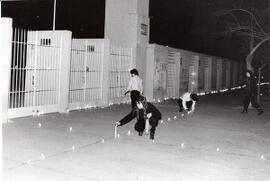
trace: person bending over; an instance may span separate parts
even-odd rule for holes
[[[154,137],[157,125],[158,125],[158,121],[161,120],[162,116],[161,112],[152,104],[146,101],[146,98],[142,96],[140,96],[140,97],[136,99],[136,105],[132,111],[127,115],[119,121],[115,123],[118,126],[122,126],[128,123],[134,119],[135,118],[137,118],[137,122],[135,124],[134,129],[139,132],[138,133],[139,136],[142,136],[144,131],[147,132],[150,128],[150,139],[154,140]],[[149,128],[146,126],[149,125]]]
[[[179,112],[183,112],[184,110],[187,111],[188,114],[194,112],[195,110],[195,106],[198,99],[198,98],[197,94],[193,93],[185,92],[187,93],[185,93],[181,96],[177,102],[179,106]]]

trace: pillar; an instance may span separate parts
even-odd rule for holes
[[[70,71],[71,49],[71,45],[72,33],[69,31],[56,31],[60,36],[61,34],[61,45],[60,66],[59,64],[60,69],[59,72],[60,70],[59,91],[59,112],[66,112],[68,108],[69,92],[69,86],[70,80],[69,82],[70,75]]]
[[[8,100],[9,94],[8,96],[9,89],[10,69],[11,65],[12,47],[12,19],[10,18],[1,18],[0,35],[0,53],[1,57],[0,66],[0,75],[1,79],[0,94],[0,118],[2,123],[7,122],[8,116]]]
[[[149,0],[106,0],[105,15],[105,39],[109,39],[113,45],[127,47],[133,49],[133,62],[134,68],[137,68],[145,86],[146,78],[146,65],[147,47],[149,40],[149,20],[148,16],[149,12]]]

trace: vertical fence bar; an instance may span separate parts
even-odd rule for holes
[[[13,49],[12,47],[13,51],[12,56],[11,68],[10,87],[10,108],[13,108],[14,107],[13,103],[14,99],[13,97],[14,83],[14,75],[15,77],[14,72],[15,56],[16,49],[15,51],[16,45],[16,40],[15,42],[16,36],[16,28],[14,28],[13,33]]]
[[[19,67],[18,65],[19,69],[19,77],[18,75],[19,83],[19,90],[18,95],[19,99],[18,103],[19,101],[19,107],[23,106],[21,104],[21,92],[22,88],[21,90],[22,82],[22,69],[23,53],[23,40],[24,38],[23,29],[19,30],[21,31],[20,48],[20,52]]]
[[[24,39],[24,48],[23,53],[24,51],[23,58],[23,79],[22,77],[23,85],[22,89],[23,91],[23,99],[22,97],[23,101],[23,108],[25,105],[25,83],[26,69],[25,71],[26,63],[26,55],[27,51],[26,53],[27,49],[27,32],[28,31],[24,30],[24,36],[25,34]]]
[[[36,90],[37,74],[37,66],[38,50],[38,33],[36,30],[35,35],[35,41],[34,45],[35,49],[34,54],[34,75],[32,76],[33,90],[33,102],[32,104],[35,108],[36,106]]]
[[[16,59],[16,63],[15,70],[16,70],[15,73],[16,71],[15,76],[15,92],[14,90],[15,96],[15,108],[19,107],[18,106],[18,94],[17,96],[18,92],[18,74],[19,76],[18,72],[19,60],[20,56],[19,58],[20,54],[20,29],[17,29],[17,34],[18,36],[16,41],[17,41]]]

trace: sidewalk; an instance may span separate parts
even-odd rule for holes
[[[154,143],[147,136],[139,137],[133,128],[135,121],[118,128],[119,138],[114,139],[114,122],[120,119],[130,111],[130,105],[116,105],[109,108],[90,110],[75,111],[67,114],[48,114],[36,118],[32,117],[17,119],[10,123],[3,125],[3,154],[4,180],[13,181],[17,180],[38,181],[62,181],[66,180],[83,181],[162,181],[166,180],[171,181],[261,181],[270,181],[270,126],[266,126],[270,117],[270,101],[261,101],[266,112],[258,117],[255,109],[251,109],[248,114],[240,114],[242,101],[242,95],[238,92],[202,96],[196,106],[196,111],[193,115],[181,117],[175,100],[170,100],[156,105],[162,112],[164,122],[158,125]]]

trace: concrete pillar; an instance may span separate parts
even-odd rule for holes
[[[227,89],[231,88],[231,82],[230,84],[231,76],[230,78],[231,74],[231,62],[228,60],[227,59],[226,66],[226,87]]]
[[[146,77],[145,82],[147,82],[147,86],[145,86],[144,93],[147,99],[147,100],[152,101],[153,99],[154,80],[154,76],[155,62],[155,46],[153,45],[149,45],[147,49],[147,57],[146,68],[147,66],[146,73]]]
[[[149,12],[149,0],[106,0],[105,17],[105,39],[110,39],[112,45],[121,46],[133,48],[134,66],[138,69],[140,76],[145,84],[146,80],[146,66],[147,46],[149,42],[149,20],[148,16]]]
[[[206,92],[210,92],[212,87],[212,70],[213,72],[212,65],[212,58],[208,57],[206,61],[206,66],[204,74],[205,74],[205,81],[204,79],[205,85],[205,90]]]
[[[217,67],[216,72],[217,70],[216,78],[217,76],[216,81],[216,88],[217,90],[221,90],[222,88],[222,59],[217,59]]]
[[[0,64],[0,75],[1,79],[0,94],[0,115],[1,123],[6,122],[7,122],[8,116],[8,93],[9,89],[10,69],[11,65],[12,47],[12,19],[10,18],[1,18],[0,37],[0,57],[1,55]]]
[[[180,72],[181,68],[181,56],[180,52],[176,52],[176,57],[175,62],[176,60],[175,64],[176,68],[175,77],[176,78],[175,83],[176,83],[175,88],[175,98],[179,98],[180,96],[179,89],[180,91],[180,76],[181,70]]]
[[[68,108],[69,89],[69,85],[70,81],[69,82],[70,75],[70,71],[71,49],[71,45],[72,33],[69,31],[57,31],[57,32],[61,37],[61,46],[60,65],[60,70],[59,90],[59,112],[66,112]]]
[[[106,39],[104,41],[104,56],[102,64],[102,103],[100,103],[104,106],[108,105],[109,101],[109,80],[110,62],[110,40]]]

